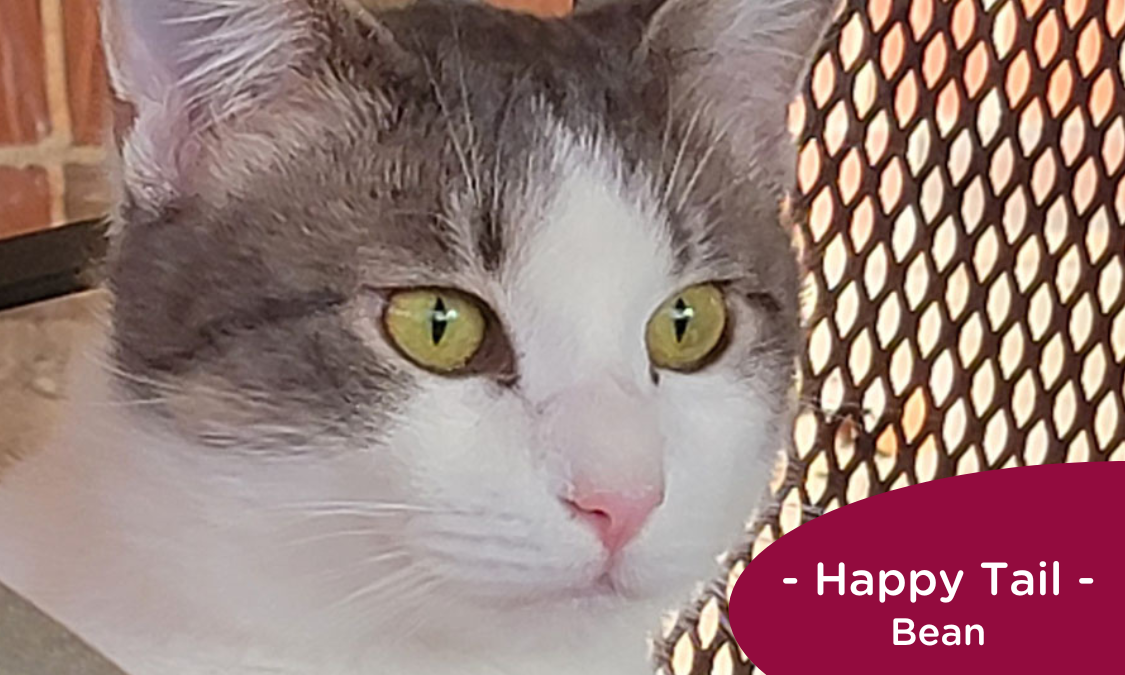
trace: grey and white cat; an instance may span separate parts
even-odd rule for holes
[[[80,375],[67,426],[47,449],[6,474],[0,486],[0,577],[69,625],[134,675],[424,675],[437,674],[634,675],[650,671],[646,640],[661,615],[716,572],[714,557],[738,540],[787,433],[797,332],[797,271],[780,212],[793,158],[785,110],[832,9],[830,0],[673,0],[614,3],[564,19],[543,20],[468,4],[424,4],[378,13],[331,0],[106,0],[103,16],[114,84],[136,113],[121,152],[122,192],[112,265],[112,330],[99,363]]]

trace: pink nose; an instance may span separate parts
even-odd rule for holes
[[[651,514],[664,500],[663,490],[657,487],[640,489],[631,493],[621,493],[577,490],[571,498],[564,500],[576,516],[591,526],[607,550],[611,554],[619,551],[639,534]]]

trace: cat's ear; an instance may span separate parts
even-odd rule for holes
[[[662,59],[664,67],[672,69],[674,106],[686,117],[698,115],[726,142],[733,144],[736,158],[747,162],[746,171],[767,170],[781,189],[789,187],[795,161],[793,144],[787,130],[787,109],[798,93],[811,60],[838,3],[834,0],[666,0],[651,17],[642,50],[646,57]]]
[[[194,122],[204,123],[225,117],[270,95],[287,69],[297,66],[312,48],[308,30],[311,8],[300,0],[103,0],[103,25],[113,83],[118,94],[135,105],[176,104],[175,113]]]
[[[305,89],[310,72],[324,62],[324,51],[330,48],[333,30],[338,30],[349,14],[333,0],[102,0],[102,27],[115,95],[133,108],[133,123],[123,142],[125,184],[142,186],[149,195],[157,199],[190,190],[193,174],[205,173],[210,167],[200,165],[218,145],[232,146],[230,135],[248,131],[254,117]]]

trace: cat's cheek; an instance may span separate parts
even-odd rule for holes
[[[770,401],[762,398],[762,388],[730,372],[716,369],[689,376],[678,375],[667,378],[661,388],[660,407],[661,430],[667,445],[668,497],[653,521],[651,535],[656,554],[663,548],[679,561],[713,561],[714,557],[736,543],[745,523],[767,488],[772,460],[781,444],[778,433],[779,417]]]
[[[404,545],[462,592],[480,596],[499,597],[554,592],[585,582],[600,555],[596,539],[573,521],[555,495],[557,484],[541,452],[536,417],[519,397],[481,378],[451,379],[420,376],[386,440],[388,450],[403,466],[408,499],[420,509],[405,532]]]

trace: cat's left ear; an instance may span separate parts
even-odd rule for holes
[[[376,41],[375,26],[361,25],[361,17],[343,4],[350,0],[102,0],[102,28],[115,95],[133,107],[133,124],[123,143],[125,184],[134,194],[143,193],[145,201],[163,202],[196,189],[201,178],[211,178],[242,158],[262,154],[262,150],[279,139],[266,137],[280,128],[298,128],[300,124],[255,124],[267,113],[291,110],[325,83],[332,50],[339,53],[342,45]],[[247,147],[246,141],[257,136],[256,147]],[[328,105],[318,107],[323,115]]]
[[[677,111],[684,117],[697,116],[725,141],[733,146],[735,159],[746,163],[741,169],[748,172],[764,171],[764,177],[781,190],[790,188],[796,155],[787,128],[787,110],[799,91],[810,62],[833,15],[838,0],[665,0],[652,16],[641,49],[641,57],[662,60],[662,67],[671,69],[673,94]]]

